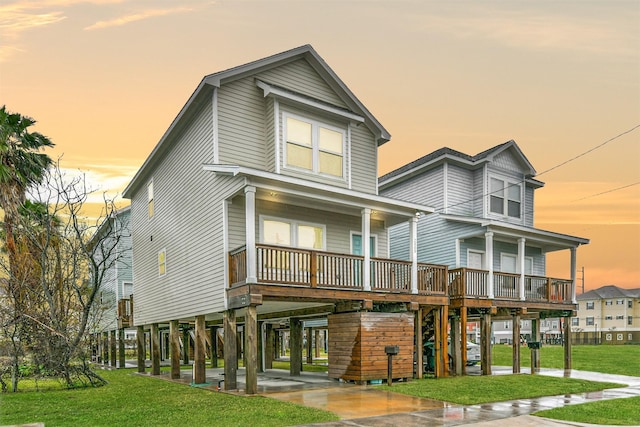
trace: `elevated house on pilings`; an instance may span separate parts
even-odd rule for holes
[[[426,306],[442,320],[437,339],[443,342],[449,300],[447,267],[417,262],[415,244],[406,241],[407,258],[393,261],[388,252],[387,229],[404,222],[415,238],[418,215],[428,215],[433,209],[421,204],[377,195],[377,148],[391,139],[388,132],[311,47],[307,45],[204,77],[123,194],[131,200],[133,250],[136,284],[134,320],[140,334],[151,330],[152,374],[160,373],[160,331],[168,328],[173,378],[180,376],[180,337],[186,328],[195,328],[194,383],[205,382],[205,356],[207,331],[222,329],[225,374],[224,389],[237,389],[238,348],[244,352],[247,394],[257,392],[257,371],[270,368],[277,344],[273,331],[284,324],[290,332],[290,375],[298,375],[302,366],[303,326],[323,319],[328,329],[328,377],[359,382],[387,378],[387,347],[398,348],[393,358],[393,378],[407,378],[414,375],[414,330],[421,330],[421,310]],[[439,352],[438,369],[442,370],[445,352]]]
[[[90,242],[93,247],[97,262],[104,261],[105,268],[100,271],[102,275],[100,292],[93,308],[93,322],[89,325],[92,336],[92,344],[93,360],[113,367],[125,365],[125,347],[135,339],[136,335],[132,320],[133,310],[133,279],[132,256],[132,240],[129,226],[130,220],[130,207],[125,207],[116,211],[102,222]]]
[[[489,374],[491,369],[491,322],[495,320],[513,320],[512,343],[520,342],[520,319],[531,319],[533,340],[540,342],[540,319],[564,316],[565,336],[571,336],[570,317],[576,313],[575,279],[577,247],[589,243],[587,239],[534,228],[534,192],[545,184],[535,179],[536,173],[532,165],[514,141],[509,141],[472,156],[444,147],[380,177],[379,194],[434,206],[435,213],[421,217],[417,225],[418,261],[448,265],[449,313],[453,362],[457,373],[463,373],[466,355],[464,338],[467,321],[479,321],[481,326],[482,373]],[[407,242],[413,239],[413,232],[404,224],[390,230],[390,257],[408,260]],[[570,253],[566,278],[546,277],[546,253],[565,250]],[[514,372],[519,372],[520,346],[514,345],[513,362]],[[570,368],[570,340],[565,340],[565,368]]]

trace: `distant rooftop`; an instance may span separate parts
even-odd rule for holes
[[[577,300],[591,300],[604,299],[627,298],[640,298],[640,288],[630,289],[626,289],[613,285],[608,285],[589,291],[577,296]]]

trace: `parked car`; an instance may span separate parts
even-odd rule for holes
[[[435,352],[434,345],[433,341],[429,341],[424,344],[424,355],[423,359],[424,369],[427,371],[433,371],[435,367]],[[481,362],[481,358],[480,345],[467,340],[467,366],[473,366]],[[450,361],[451,359],[451,352],[449,351]],[[449,344],[449,349],[450,351],[451,346]]]

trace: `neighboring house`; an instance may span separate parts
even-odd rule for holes
[[[521,319],[528,318],[532,321],[533,341],[540,341],[540,320],[550,316],[571,317],[576,308],[575,291],[576,253],[578,246],[589,243],[587,239],[538,229],[534,225],[534,192],[545,184],[535,178],[536,173],[532,165],[514,141],[509,141],[472,156],[449,148],[440,149],[382,176],[379,181],[379,194],[435,207],[436,213],[420,218],[417,229],[418,239],[417,257],[420,262],[443,264],[449,266],[451,310],[465,320],[479,319],[487,325],[481,335],[486,337],[484,343],[488,346],[491,339],[491,321],[511,321],[519,327]],[[546,277],[546,253],[561,250],[570,251],[570,278],[560,279]],[[390,230],[390,254],[391,258],[408,259],[407,243],[410,239],[411,230],[404,224]],[[520,327],[511,329],[512,340],[519,339]]]
[[[577,315],[571,319],[571,326],[576,341],[591,343],[595,338],[595,343],[612,344],[640,343],[640,288],[634,289],[623,289],[611,284],[589,291],[578,296],[578,308]]]
[[[417,214],[428,214],[432,208],[410,201],[401,201],[377,195],[377,149],[391,138],[388,132],[311,47],[307,45],[204,77],[123,194],[130,199],[136,286],[134,320],[140,333],[151,330],[152,374],[159,374],[160,332],[168,330],[173,377],[180,377],[180,340],[190,328],[195,328],[194,382],[205,382],[204,361],[208,337],[223,336],[226,390],[237,388],[237,331],[243,333],[247,393],[256,393],[256,370],[269,369],[278,344],[272,332],[285,324],[290,332],[292,376],[300,373],[304,329],[315,322],[328,329],[329,377],[361,382],[387,377],[387,346],[399,346],[394,359],[394,378],[413,376],[414,328],[424,306],[446,320],[446,267],[418,264],[415,253],[404,261],[389,260],[387,230],[402,222],[415,229]],[[441,323],[438,339],[446,335],[446,321]],[[413,247],[407,240],[406,253]]]
[[[132,255],[132,240],[130,230],[130,207],[125,207],[115,212],[104,220],[96,232],[91,243],[101,245],[96,248],[97,260],[106,259],[99,297],[94,309],[94,322],[92,326],[92,331],[95,335],[96,343],[99,348],[96,355],[105,363],[110,362],[111,366],[116,366],[116,345],[118,349],[120,366],[124,366],[124,350],[125,342],[135,340],[136,332],[131,321],[132,311],[133,278]]]

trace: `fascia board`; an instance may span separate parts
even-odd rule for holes
[[[411,216],[418,212],[426,214],[434,213],[435,209],[431,207],[371,194],[364,193],[320,183],[305,180],[298,178],[286,176],[260,170],[233,165],[216,165],[204,164],[203,169],[211,172],[235,176],[242,175],[251,179],[252,184],[266,189],[276,189],[280,191],[301,196],[310,195],[318,196],[322,193],[323,200],[331,201],[342,204],[357,207],[371,207],[386,212]]]

